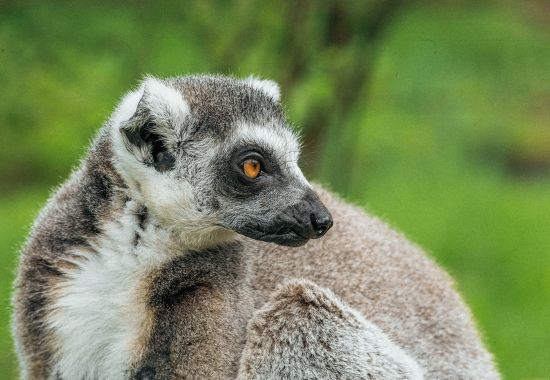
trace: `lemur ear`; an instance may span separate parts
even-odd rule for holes
[[[274,81],[266,79],[260,79],[253,76],[249,76],[246,80],[248,84],[260,91],[261,91],[270,97],[276,102],[280,101],[280,89],[278,84]]]
[[[182,125],[189,114],[189,108],[181,93],[160,80],[153,77],[147,77],[142,83],[138,91],[140,97],[133,113],[128,119],[120,123],[120,133],[125,146],[139,161],[161,172],[171,170],[175,164],[174,147],[176,146]],[[136,102],[138,95],[134,93],[127,96],[128,100],[124,99],[118,110],[129,107],[124,105],[125,102]]]

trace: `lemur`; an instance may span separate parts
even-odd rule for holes
[[[136,89],[126,94],[97,135],[84,159],[63,186],[56,190],[36,220],[21,254],[13,299],[13,331],[22,377],[26,379],[453,379],[499,379],[499,375],[472,322],[472,318],[448,276],[418,248],[378,220],[305,179],[297,163],[301,146],[282,109],[278,85],[270,80],[202,75],[161,79],[147,76]]]

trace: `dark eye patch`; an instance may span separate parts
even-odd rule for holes
[[[280,173],[279,167],[276,159],[274,155],[271,150],[257,145],[249,144],[245,144],[236,148],[231,156],[231,160],[235,163],[239,165],[247,159],[250,158],[257,159],[261,164],[263,170],[267,173],[271,175],[275,175]]]
[[[254,196],[283,179],[279,166],[274,156],[270,150],[260,146],[251,144],[242,144],[237,146],[224,157],[220,157],[216,163],[218,175],[219,192],[226,196],[243,199]],[[258,177],[254,179],[247,178],[242,169],[243,162],[250,157],[257,160],[261,163],[263,173]]]

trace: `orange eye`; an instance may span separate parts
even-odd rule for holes
[[[261,165],[259,161],[252,159],[247,159],[243,164],[243,171],[246,176],[250,178],[254,179],[258,177],[261,171]]]

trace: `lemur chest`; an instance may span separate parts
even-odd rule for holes
[[[237,245],[197,252],[182,252],[176,255],[167,251],[166,238],[161,231],[153,231],[154,226],[137,226],[134,219],[125,220],[125,215],[119,221],[110,223],[103,229],[105,233],[90,243],[90,247],[74,249],[71,255],[76,258],[77,268],[67,273],[66,280],[56,290],[57,297],[48,321],[54,332],[57,349],[55,371],[64,379],[117,379],[150,377],[157,378],[200,378],[211,377],[224,378],[235,372],[238,354],[243,343],[244,331],[251,307],[247,295],[245,270]]]

